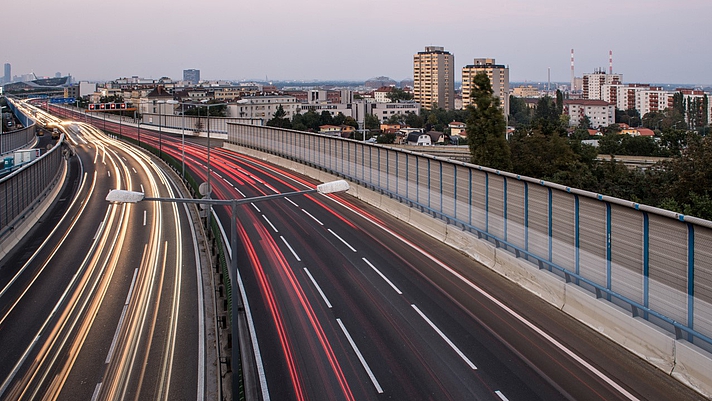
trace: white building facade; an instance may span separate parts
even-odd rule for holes
[[[564,102],[564,114],[569,115],[569,126],[578,126],[584,117],[588,117],[591,127],[606,127],[615,123],[615,105],[601,100],[575,99],[566,99]]]

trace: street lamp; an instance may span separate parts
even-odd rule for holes
[[[206,104],[207,113],[206,114],[206,123],[207,145],[207,186],[208,190],[207,197],[210,198],[211,192],[211,180],[210,157],[210,142],[209,111],[211,106],[217,106],[226,105],[226,103],[215,103],[213,104]],[[211,208],[206,215],[206,224],[208,227],[210,226]],[[198,110],[200,116],[200,107]],[[212,206],[209,207],[212,208]]]
[[[238,288],[237,283],[237,205],[275,199],[304,194],[315,193],[327,194],[347,191],[350,185],[344,179],[318,185],[315,189],[283,193],[248,198],[223,200],[217,199],[163,198],[157,197],[145,197],[145,193],[141,192],[115,189],[110,191],[106,197],[107,201],[114,203],[136,203],[142,201],[171,202],[216,205],[230,205],[232,215],[230,219],[231,223],[231,231],[230,246],[231,252],[229,274],[232,289]],[[234,398],[239,392],[239,384],[237,378],[238,368],[236,355],[238,348],[237,344],[238,332],[237,314],[238,310],[238,297],[234,290],[231,296],[232,313],[231,318],[231,329],[233,338],[232,347],[231,369],[233,373],[232,386]]]

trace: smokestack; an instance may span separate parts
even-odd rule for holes
[[[570,92],[573,92],[575,89],[575,81],[574,62],[574,50],[572,47],[571,52],[571,81]]]
[[[613,74],[613,63],[612,54],[612,50],[609,50],[609,74]]]

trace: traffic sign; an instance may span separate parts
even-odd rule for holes
[[[50,99],[50,103],[55,104],[71,104],[76,102],[76,99],[73,97],[68,97],[66,98],[52,98]]]

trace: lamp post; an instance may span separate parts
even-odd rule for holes
[[[208,190],[207,197],[210,198],[211,192],[211,180],[210,157],[210,138],[209,115],[209,111],[211,106],[215,106],[226,105],[226,103],[216,103],[214,104],[206,104],[206,111],[207,109],[206,118],[206,123],[207,145],[207,186]],[[212,208],[210,205],[206,218],[206,225],[210,228],[210,219]],[[201,109],[198,109],[199,114]]]
[[[161,104],[165,103],[163,102],[165,101],[158,101],[159,122],[159,159],[162,159],[162,124],[161,120],[162,114],[162,108]]]
[[[137,137],[138,145],[139,149],[141,147],[140,138],[140,129],[141,119],[139,119],[138,120],[137,115],[140,115],[140,106],[138,112],[134,111],[134,119],[137,123]]]
[[[237,378],[237,373],[240,369],[237,365],[238,339],[238,330],[237,313],[239,308],[237,293],[233,290],[237,288],[237,224],[236,220],[237,214],[237,205],[275,199],[304,194],[315,193],[327,194],[347,191],[350,185],[344,179],[318,185],[315,189],[247,198],[222,200],[218,199],[198,199],[176,198],[145,197],[145,193],[125,190],[111,190],[106,197],[107,201],[115,203],[136,203],[142,201],[171,202],[216,205],[230,205],[232,214],[230,219],[231,223],[230,232],[231,232],[230,245],[231,252],[230,259],[229,277],[233,291],[231,298],[232,312],[231,316],[232,348],[231,369],[233,373],[232,385],[233,397],[239,394],[239,384]]]

